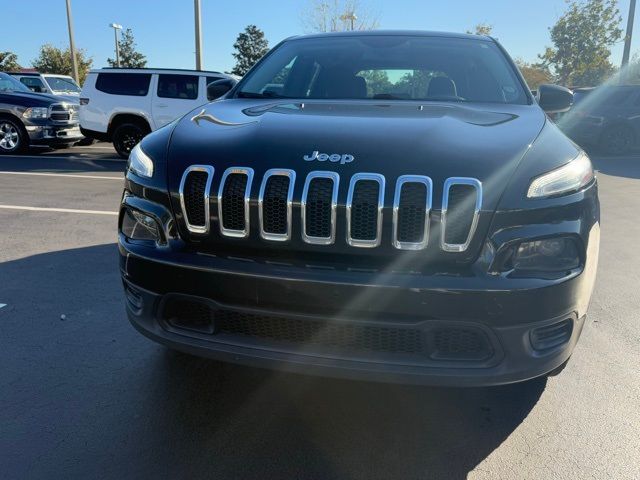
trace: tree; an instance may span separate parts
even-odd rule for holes
[[[633,56],[631,60],[628,65],[627,70],[624,74],[624,79],[627,84],[640,85],[640,52],[636,52]]]
[[[123,68],[144,68],[147,63],[146,56],[136,50],[136,45],[131,28],[127,28],[122,35],[122,39],[118,41],[119,47],[120,64],[119,66]],[[118,65],[116,60],[108,58],[107,61],[111,67],[117,67]]]
[[[482,35],[489,36],[491,35],[493,30],[493,26],[489,24],[485,23],[479,23],[474,27],[474,31],[467,30],[466,33],[469,34]]]
[[[553,78],[548,68],[541,64],[537,63],[529,63],[517,57],[514,61],[531,89],[537,89],[539,85],[552,82]]]
[[[7,51],[3,52],[0,52],[0,71],[17,71],[21,68],[17,61],[17,55],[12,52]]]
[[[623,37],[620,27],[621,18],[617,6],[617,0],[568,0],[568,9],[550,30],[553,47],[547,47],[544,53],[539,56],[544,66],[552,69],[559,83],[571,86],[586,86],[600,84],[616,71],[610,60],[611,47]]]
[[[265,39],[264,32],[254,25],[248,25],[243,32],[239,34],[233,46],[236,51],[232,55],[236,60],[236,64],[231,73],[237,75],[243,76],[258,60],[268,52],[268,41]]]
[[[69,75],[73,75],[73,71],[70,51],[68,48],[63,50],[49,44],[46,44],[41,47],[40,52],[38,57],[32,61],[32,66],[42,73],[51,73]],[[93,62],[92,58],[86,58],[86,52],[82,49],[76,51],[76,58],[77,62],[79,79],[79,84],[82,85]]]
[[[372,30],[377,28],[379,24],[376,15],[372,13],[370,9],[359,0],[309,0],[309,3],[302,13],[301,20],[304,27],[309,33],[316,32],[329,32],[353,30]]]

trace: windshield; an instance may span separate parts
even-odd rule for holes
[[[0,92],[26,92],[31,93],[31,90],[16,79],[9,75],[4,73],[0,73]]]
[[[247,76],[237,93],[237,97],[320,99],[366,99],[477,102],[491,102],[515,104],[528,104],[528,98],[514,70],[496,44],[488,40],[421,36],[364,35],[311,38],[287,41],[270,54],[261,65]]]
[[[53,91],[57,93],[60,92],[79,93],[80,89],[75,83],[72,79],[63,78],[59,77],[49,77],[45,77],[45,78],[51,89]]]

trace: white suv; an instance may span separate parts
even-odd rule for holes
[[[43,74],[35,72],[11,72],[10,74],[16,78],[34,92],[39,93],[46,93],[60,97],[68,102],[77,104],[81,90],[72,77],[67,75],[53,74]]]
[[[207,89],[208,85],[215,81],[224,80],[229,81],[229,89],[237,80],[234,76],[217,72],[164,69],[142,69],[104,68],[90,71],[84,83],[80,97],[80,123],[82,132],[85,136],[113,143],[114,147],[120,156],[127,158],[131,150],[146,134],[167,124],[197,107],[215,99],[219,89]]]

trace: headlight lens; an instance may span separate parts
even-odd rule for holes
[[[536,178],[531,182],[527,195],[528,198],[541,198],[562,195],[577,191],[584,187],[592,181],[594,177],[593,169],[590,161],[586,154],[582,153],[569,163],[557,169],[542,175]]]
[[[517,272],[529,272],[533,271],[542,272],[563,272],[577,268],[580,264],[580,258],[577,247],[574,240],[568,237],[557,237],[525,242],[519,244],[512,261],[512,268]]]
[[[160,241],[161,239],[160,228],[154,218],[134,209],[126,208],[123,215],[121,229],[122,233],[128,238],[134,240],[145,240]]]
[[[130,154],[128,162],[128,170],[139,176],[150,178],[153,174],[153,162],[151,158],[144,153],[139,144],[133,148]]]
[[[48,118],[48,108],[44,107],[30,107],[25,110],[22,115],[24,118],[31,119],[44,119]]]

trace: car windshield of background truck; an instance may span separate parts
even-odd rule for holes
[[[239,90],[237,97],[262,98],[339,99],[370,99],[527,104],[528,98],[514,69],[498,46],[490,40],[447,37],[381,35],[365,35],[357,37],[346,36],[300,39],[285,42],[248,75]]]

